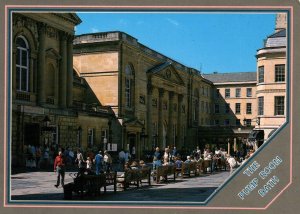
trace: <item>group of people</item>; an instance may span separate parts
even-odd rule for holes
[[[38,169],[42,167],[46,168],[49,164],[51,160],[51,154],[53,154],[53,149],[51,149],[47,146],[42,147],[38,146],[30,145],[26,145],[25,144],[24,149],[26,156],[26,167],[29,168],[36,168]]]
[[[85,170],[89,173],[94,173],[97,175],[104,172],[110,172],[112,169],[112,163],[113,161],[111,155],[106,151],[105,150],[103,154],[101,150],[93,158],[89,155],[85,158],[80,149],[78,149],[76,155],[75,163],[77,164],[78,168],[78,172],[85,171]],[[57,174],[57,182],[55,185],[56,189],[61,184],[62,188],[64,185],[64,181],[66,166],[67,161],[67,157],[63,151],[59,151],[54,161],[54,170]]]

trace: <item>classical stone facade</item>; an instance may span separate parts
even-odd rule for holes
[[[101,143],[103,138],[108,136],[109,128],[114,126],[114,120],[111,116],[110,110],[102,107],[87,84],[84,79],[80,78],[73,70],[73,48],[74,26],[81,22],[77,15],[70,13],[14,13],[12,17],[12,33],[11,42],[12,46],[11,67],[11,82],[12,86],[11,97],[11,110],[12,114],[11,121],[11,141],[10,146],[12,153],[12,164],[24,166],[29,145],[42,148],[49,147],[52,154],[56,152],[59,146],[75,148],[80,147],[85,148],[94,146],[102,147]]]
[[[212,83],[204,79],[199,72],[183,65],[139,43],[136,39],[125,33],[119,32],[109,32],[105,33],[89,34],[77,36],[74,41],[74,67],[80,77],[85,78],[102,105],[112,107],[123,128],[122,143],[123,148],[130,149],[134,146],[141,153],[143,149],[148,150],[155,146],[165,147],[168,146],[175,146],[181,148],[187,145],[191,147],[198,145],[197,139],[198,127],[202,121],[202,123],[210,124],[210,119],[211,93]],[[200,112],[201,101],[206,110]]]
[[[198,145],[203,148],[208,144],[220,145],[229,143],[229,150],[235,141],[241,142],[247,138],[252,129],[264,130],[266,139],[270,133],[284,123],[286,115],[286,39],[283,16],[278,16],[276,22],[278,24],[276,33],[268,37],[264,47],[257,51],[258,71],[222,74],[203,74],[139,43],[137,39],[123,32],[110,32],[79,35],[74,38],[74,26],[82,21],[74,14],[37,13],[17,14],[13,15],[12,56],[11,60],[12,76],[12,99],[11,144],[13,164],[24,164],[27,145],[48,146],[56,150],[58,146],[104,149],[126,149],[132,151],[134,146],[139,158],[146,151],[158,146],[162,148],[168,146],[191,150]]]
[[[258,98],[263,93],[267,93],[266,85],[259,82],[258,72],[250,72],[202,75],[199,71],[181,64],[139,43],[137,39],[124,32],[111,32],[87,34],[76,36],[74,43],[74,68],[79,76],[85,78],[102,105],[112,108],[122,128],[121,139],[115,139],[122,142],[122,148],[131,150],[134,145],[140,154],[144,150],[148,150],[156,146],[164,147],[168,146],[182,148],[186,147],[191,149],[198,145],[203,147],[207,143],[223,144],[229,141],[233,142],[235,138],[246,139],[254,127],[258,129],[263,127],[267,117],[261,117],[259,113]],[[207,137],[207,127],[214,128],[226,127],[229,131],[213,136]],[[281,93],[285,94],[285,85],[280,83],[275,86],[270,85],[270,89],[279,97]],[[276,20],[278,33],[284,26],[284,16],[278,16]],[[259,68],[262,61],[266,63],[266,59],[259,56],[265,55],[266,47],[258,51],[258,62]],[[285,116],[276,116],[276,127],[284,122]],[[278,64],[285,64],[285,58],[281,57],[282,61]],[[274,64],[274,56],[269,62]],[[268,100],[271,106],[275,105]],[[269,136],[266,132],[265,139]],[[270,37],[276,37],[277,34]]]

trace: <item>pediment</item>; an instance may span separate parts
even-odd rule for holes
[[[136,118],[131,118],[133,119],[129,119],[125,121],[124,120],[124,125],[128,126],[137,127],[143,127],[144,125],[141,121]]]
[[[172,64],[173,63],[168,62],[164,62],[166,63],[163,63],[153,67],[154,68],[149,69],[147,73],[149,73],[157,76],[169,82],[174,83],[180,85],[184,85],[184,82],[180,75]]]
[[[59,53],[59,52],[52,48],[50,48],[46,50],[46,56],[53,59],[61,59],[61,57]]]

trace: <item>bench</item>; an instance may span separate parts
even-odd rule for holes
[[[160,178],[161,176],[164,177],[165,181],[168,181],[168,177],[169,175],[173,175],[173,179],[175,183],[176,175],[176,166],[174,165],[165,165],[163,166],[158,166],[155,172],[154,173],[154,181],[155,179],[157,184],[158,183],[160,182]]]
[[[212,160],[204,160],[202,163],[202,168],[204,173],[207,173],[207,168],[210,167],[210,173],[212,173]]]
[[[77,193],[82,199],[84,195],[85,194],[89,196],[97,196],[101,194],[101,189],[103,186],[105,194],[106,192],[106,187],[110,185],[114,185],[114,194],[116,191],[116,173],[105,173],[97,175],[95,174],[89,174],[88,175],[86,171],[84,172],[74,173],[70,173],[70,176],[73,177],[74,181],[65,185],[64,186],[64,199],[71,200],[73,196],[73,192]]]
[[[117,177],[117,183],[120,183],[125,191],[130,185],[135,185],[138,189],[141,183],[147,183],[150,187],[151,185],[151,181],[150,177],[151,173],[151,168],[149,167],[143,167],[145,168],[137,169],[127,169],[122,176]],[[148,180],[145,182],[144,181],[144,180]]]
[[[189,163],[182,163],[182,164],[181,168],[176,168],[177,173],[180,173],[182,178],[186,175],[189,177],[192,175],[190,174],[194,174],[194,176],[198,176],[197,168],[198,170],[197,162],[191,162]]]
[[[230,167],[227,167],[227,163],[226,159],[219,158],[217,159],[216,160],[216,166],[218,170],[222,170],[223,169],[224,171],[228,170],[226,169]]]

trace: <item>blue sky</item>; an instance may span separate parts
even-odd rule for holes
[[[140,43],[185,65],[202,71],[202,73],[208,73],[217,72],[221,73],[232,72],[241,72],[256,71],[256,50],[262,48],[264,39],[274,32],[275,24],[275,14],[273,13],[214,13],[126,13],[109,12],[105,13],[76,13],[82,19],[82,23],[76,27],[76,35],[88,33],[92,33],[110,31],[122,31],[136,38]]]

